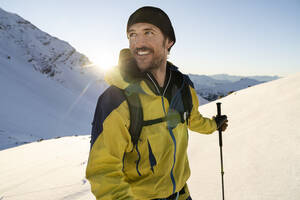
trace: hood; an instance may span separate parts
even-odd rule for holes
[[[130,83],[124,80],[121,74],[120,70],[118,66],[115,66],[110,70],[106,72],[105,77],[105,81],[106,81],[108,85],[113,85],[121,89],[126,89],[130,84]]]
[[[145,78],[144,80],[142,79],[141,78],[129,81],[124,78],[124,76],[123,76],[119,66],[115,66],[109,71],[105,74],[105,80],[109,85],[113,85],[121,89],[126,91],[127,94],[136,93],[141,93],[151,95],[156,95],[149,87],[145,81]]]
[[[145,77],[145,73],[140,72],[138,68],[135,60],[132,56],[130,49],[126,48],[120,51],[118,65],[114,67],[109,71],[105,74],[105,80],[109,85],[113,85],[121,89],[125,89],[130,85],[135,84],[140,81]]]

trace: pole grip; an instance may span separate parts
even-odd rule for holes
[[[220,116],[221,114],[221,103],[220,102],[216,103],[217,105],[217,115]]]
[[[222,137],[222,132],[221,127],[218,129],[219,133],[219,146],[222,147],[223,146]],[[215,104],[217,104],[217,116],[221,116],[221,103],[219,102]]]

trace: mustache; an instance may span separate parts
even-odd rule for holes
[[[149,48],[145,46],[142,47],[138,48],[137,47],[134,51],[134,53],[137,53],[139,51],[150,51],[152,53],[155,51],[151,48]]]

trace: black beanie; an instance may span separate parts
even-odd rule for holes
[[[145,6],[140,8],[133,13],[129,18],[127,25],[127,33],[131,25],[138,23],[149,23],[159,28],[165,36],[167,36],[170,40],[174,42],[173,46],[174,45],[176,41],[174,30],[172,26],[171,22],[168,16],[164,11],[159,8],[149,6]]]

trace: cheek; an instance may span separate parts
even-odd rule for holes
[[[168,54],[168,46],[166,45],[169,45],[165,42],[167,41],[163,41],[161,44],[161,52],[165,53],[163,54]]]
[[[129,41],[129,47],[130,49],[134,48],[134,43],[131,41]]]

